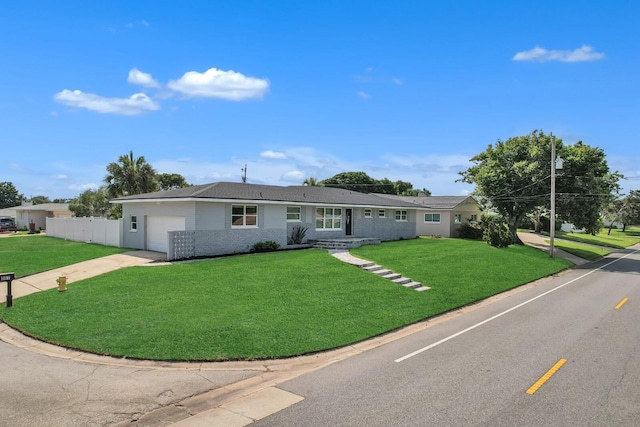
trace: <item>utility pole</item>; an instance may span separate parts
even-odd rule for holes
[[[247,165],[245,164],[244,168],[241,168],[241,170],[243,173],[242,178],[242,182],[245,183],[246,183],[247,177],[246,175],[247,171]]]
[[[553,258],[554,256],[554,248],[555,226],[555,198],[556,158],[556,144],[555,137],[550,132],[551,140],[551,200],[550,227],[550,257]]]

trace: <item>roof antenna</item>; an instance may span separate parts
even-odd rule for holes
[[[242,182],[245,183],[246,183],[247,178],[246,175],[247,169],[247,165],[245,164],[244,168],[241,168],[241,171],[243,171]]]

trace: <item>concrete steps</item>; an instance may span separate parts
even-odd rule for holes
[[[316,248],[331,250],[345,250],[359,247],[363,245],[374,244],[379,244],[382,242],[378,239],[372,238],[343,238],[339,239],[332,239],[310,240],[309,242]]]
[[[374,263],[369,261],[352,256],[347,250],[336,250],[334,249],[329,251],[333,256],[343,261],[391,281],[394,283],[414,290],[420,292],[430,289],[430,288],[422,285],[422,283],[410,279]]]

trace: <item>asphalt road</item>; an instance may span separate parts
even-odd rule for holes
[[[279,426],[601,426],[637,426],[640,420],[640,252],[605,259],[554,277],[494,303],[438,324],[403,339],[280,384],[279,388],[304,397],[301,402],[254,423],[253,427]]]

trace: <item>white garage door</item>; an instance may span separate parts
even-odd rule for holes
[[[152,251],[163,252],[168,252],[168,231],[176,231],[185,230],[185,217],[167,216],[147,216],[147,249]]]

